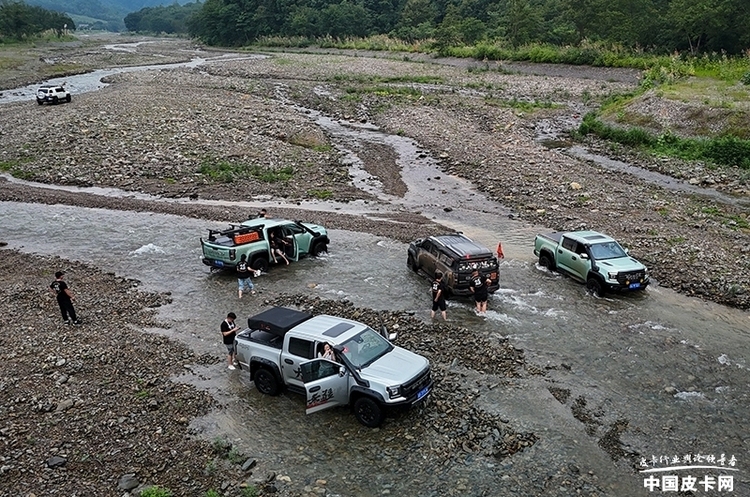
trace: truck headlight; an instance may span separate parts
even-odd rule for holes
[[[609,272],[608,274],[608,278],[611,280],[616,280],[618,276],[618,273],[616,272]]]
[[[401,396],[401,386],[388,386],[387,389],[388,394],[391,399],[396,398]]]

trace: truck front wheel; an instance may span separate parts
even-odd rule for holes
[[[262,393],[267,395],[274,396],[279,393],[279,384],[274,374],[266,368],[262,368],[255,372],[254,382],[257,389]]]
[[[323,253],[328,251],[326,242],[321,241],[317,241],[319,242],[315,242],[312,248],[312,255],[316,257],[320,256]]]
[[[596,296],[603,296],[603,287],[601,283],[598,278],[594,277],[588,277],[586,284],[587,290]]]
[[[415,261],[414,257],[410,254],[409,253],[407,260],[407,266],[415,273],[419,271],[419,268]]]
[[[379,427],[382,423],[384,419],[384,412],[382,406],[376,401],[368,397],[361,397],[354,402],[354,413],[358,421],[362,424],[368,427],[373,428]]]

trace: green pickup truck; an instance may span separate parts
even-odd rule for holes
[[[558,232],[537,235],[535,239],[534,254],[539,257],[539,264],[551,270],[556,270],[586,284],[588,290],[597,295],[602,295],[606,292],[637,291],[645,289],[650,282],[648,270],[645,265],[628,255],[627,250],[622,248],[618,242],[609,236],[593,231],[576,231],[574,232]]]
[[[289,261],[296,261],[307,254],[317,256],[326,251],[329,241],[327,230],[320,225],[296,221],[262,218],[248,220],[236,225],[231,223],[228,229],[220,230],[209,229],[208,239],[200,239],[203,254],[202,262],[213,270],[226,269],[234,269],[244,253],[252,268],[258,270],[267,271],[270,263],[274,258],[283,265],[284,259],[279,255],[274,256],[271,252],[271,233],[276,239],[284,241],[277,244],[283,247],[284,254]]]

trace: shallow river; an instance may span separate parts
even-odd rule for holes
[[[503,222],[507,258],[502,263],[501,290],[491,298],[488,316],[476,317],[469,302],[450,301],[449,316],[477,333],[509,336],[515,346],[525,349],[529,361],[543,367],[551,364],[550,377],[556,388],[570,389],[572,397],[585,396],[591,408],[601,407],[607,416],[627,419],[630,424],[622,439],[641,455],[680,454],[692,452],[747,454],[749,351],[748,314],[684,297],[655,286],[642,295],[597,299],[587,294],[581,285],[536,267],[530,246],[511,241],[526,237],[529,230],[519,225],[515,233]],[[329,254],[321,259],[309,259],[255,279],[263,293],[240,302],[236,297],[235,280],[230,275],[212,274],[201,263],[197,239],[217,224],[172,216],[57,206],[2,203],[0,217],[4,241],[17,248],[89,262],[108,271],[143,281],[145,289],[172,292],[174,303],[162,311],[162,318],[174,324],[168,334],[184,340],[198,351],[224,356],[216,328],[230,309],[243,318],[262,308],[262,298],[275,292],[308,292],[332,299],[346,298],[363,307],[408,310],[428,320],[427,283],[406,268],[406,245],[371,235],[333,230]],[[346,495],[378,495],[388,487],[396,496],[444,486],[441,476],[418,484],[407,478],[393,478],[397,473],[387,460],[390,441],[388,426],[374,433],[361,427],[343,411],[326,412],[305,417],[300,397],[265,398],[256,392],[244,373],[226,371],[222,362],[209,368],[194,367],[183,380],[214,392],[228,408],[196,422],[196,428],[210,438],[227,434],[244,450],[258,457],[298,465],[308,478],[326,476],[331,482],[329,487]],[[560,458],[613,479],[615,496],[639,486],[639,476],[627,475],[635,481],[614,482],[619,473],[567,409],[551,398],[544,380],[529,381],[485,395],[478,404],[511,420],[512,427],[537,432],[541,440],[531,449],[510,458],[517,464],[535,456]],[[500,484],[503,471],[486,461],[476,461],[451,471],[451,481],[466,476],[482,489]],[[353,469],[370,476],[366,480],[344,479]],[[278,419],[285,419],[284,430],[276,429]],[[482,237],[489,227],[475,230]],[[68,276],[75,289],[75,273]],[[664,392],[671,385],[676,392]]]
[[[478,334],[506,336],[526,353],[527,360],[547,370],[547,376],[517,381],[481,396],[476,405],[510,420],[510,427],[536,433],[540,439],[534,446],[503,461],[469,458],[462,463],[413,476],[407,463],[421,458],[420,446],[428,440],[408,444],[394,439],[388,423],[380,430],[366,430],[342,410],[305,416],[301,398],[285,395],[273,399],[259,395],[244,373],[226,371],[223,361],[211,367],[188,366],[192,372],[179,379],[211,391],[226,407],[194,423],[194,429],[210,439],[227,435],[243,452],[296,469],[295,479],[327,478],[330,491],[343,495],[447,495],[444,489],[466,489],[462,495],[506,495],[507,482],[527,478],[547,462],[551,472],[560,462],[595,472],[610,495],[648,495],[643,478],[624,462],[614,463],[571,412],[572,399],[563,404],[550,395],[549,386],[570,391],[570,399],[583,398],[602,426],[626,419],[628,426],[621,436],[625,450],[646,457],[695,453],[736,456],[739,472],[734,479],[734,495],[750,495],[747,468],[749,444],[750,314],[682,296],[654,285],[642,294],[596,299],[580,285],[538,267],[532,253],[533,235],[543,229],[510,220],[505,207],[488,201],[463,180],[446,176],[407,138],[383,135],[367,127],[337,123],[315,113],[309,115],[332,136],[338,149],[347,153],[351,140],[371,140],[390,144],[402,157],[403,178],[410,190],[402,200],[379,193],[379,185],[358,169],[356,157],[350,159],[354,176],[383,201],[380,205],[355,202],[341,206],[319,202],[303,203],[302,207],[358,213],[403,209],[419,211],[438,222],[465,233],[492,248],[502,241],[506,257],[501,264],[501,290],[491,297],[486,317],[478,317],[469,301],[450,301],[448,316]],[[306,259],[287,268],[275,268],[255,280],[261,294],[238,301],[232,275],[211,273],[200,261],[199,237],[222,224],[166,215],[0,202],[1,236],[11,247],[88,262],[124,277],[140,279],[147,290],[171,292],[175,303],[161,310],[161,317],[173,326],[165,333],[185,341],[198,352],[224,357],[217,326],[229,310],[237,313],[241,320],[265,307],[262,301],[277,292],[309,293],[332,299],[347,298],[357,306],[412,311],[417,316],[429,320],[427,283],[406,268],[406,244],[366,234],[333,230],[329,254],[319,259]],[[261,205],[237,205],[240,213]],[[68,281],[76,289],[76,274],[68,273]],[[422,188],[429,177],[434,190]],[[392,422],[419,422],[417,417]],[[82,317],[93,310],[81,308]],[[284,205],[270,201],[262,206]]]

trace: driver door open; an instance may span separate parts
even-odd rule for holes
[[[344,405],[348,403],[348,387],[349,377],[348,373],[340,374],[344,366],[326,359],[319,358],[300,365],[306,393],[306,413],[308,414],[339,405]]]

